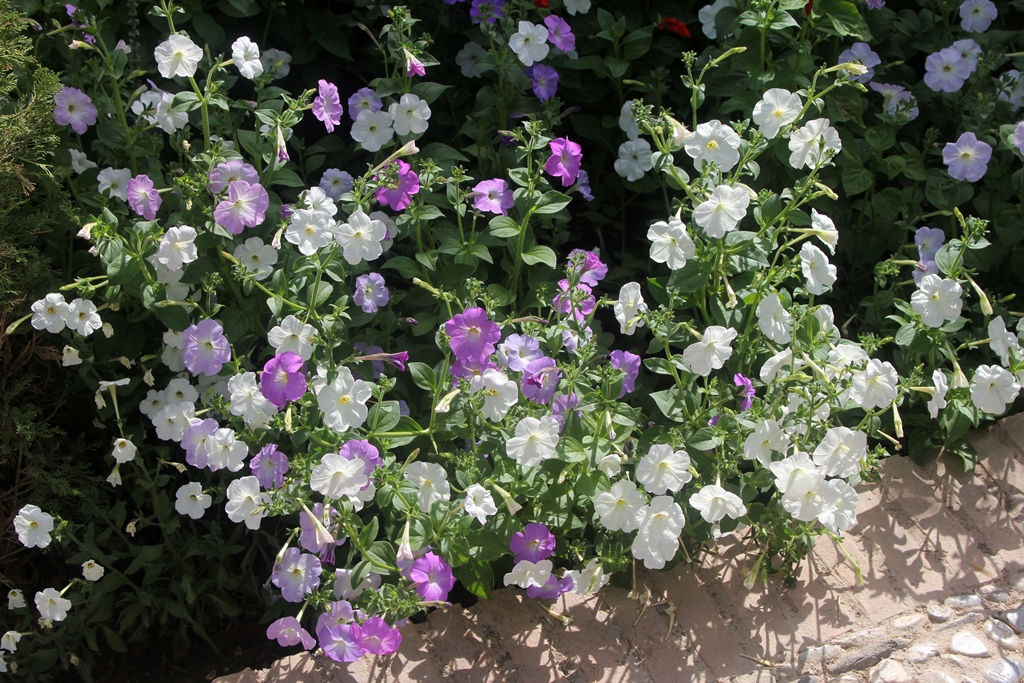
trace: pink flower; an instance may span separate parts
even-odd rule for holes
[[[574,183],[579,174],[582,160],[582,150],[580,145],[565,138],[556,138],[549,143],[552,154],[545,164],[545,170],[549,175],[561,177],[562,187],[569,187]]]
[[[358,646],[366,652],[377,655],[385,655],[395,653],[399,648],[403,639],[399,630],[390,626],[380,616],[374,616],[360,624],[353,624],[352,629],[353,638]]]
[[[425,66],[418,58],[407,50],[404,51],[407,63],[406,77],[418,76],[423,77],[425,74]]]
[[[304,368],[304,362],[300,356],[289,351],[278,355],[267,362],[260,376],[260,391],[269,401],[279,409],[284,409],[287,403],[299,399],[306,393],[307,387],[306,377],[303,372]]]
[[[455,582],[451,567],[439,556],[432,552],[427,552],[424,556],[414,561],[409,572],[409,578],[416,583],[416,592],[423,601],[445,601]]]
[[[77,134],[84,134],[89,126],[94,125],[97,121],[97,110],[86,93],[75,88],[65,86],[54,95],[55,110],[54,114],[56,123],[60,125],[69,125]]]
[[[289,647],[301,643],[305,650],[311,650],[317,643],[312,637],[301,625],[295,617],[284,617],[272,623],[267,630],[268,639],[275,640],[283,647]]]
[[[332,133],[335,126],[339,125],[343,110],[337,87],[332,83],[320,79],[318,83],[319,87],[317,96],[313,102],[313,114],[319,121],[323,122],[328,133]]]
[[[153,220],[162,202],[160,195],[147,175],[139,174],[129,181],[127,186],[128,202],[133,211],[147,220]]]
[[[507,210],[515,205],[513,194],[506,181],[499,178],[482,181],[473,187],[474,199],[474,207],[478,210],[507,216]]]
[[[260,225],[265,219],[265,213],[269,206],[269,197],[267,191],[259,183],[251,184],[243,180],[237,180],[229,183],[228,188],[228,198],[220,202],[214,210],[215,221],[233,235],[241,234],[246,227],[254,227]]]
[[[501,335],[499,326],[488,319],[486,311],[478,307],[472,307],[455,316],[445,323],[445,330],[449,337],[449,344],[452,351],[459,360],[477,359],[490,356],[494,350],[494,344],[499,340]]]
[[[376,200],[384,206],[388,206],[396,211],[404,210],[411,202],[411,196],[419,193],[420,187],[418,175],[412,170],[408,163],[398,159],[387,167],[375,193]]]

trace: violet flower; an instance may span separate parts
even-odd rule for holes
[[[514,554],[516,563],[526,560],[535,563],[550,557],[553,553],[556,546],[556,539],[546,525],[534,522],[526,525],[523,530],[513,535],[510,541],[510,549]]]
[[[445,601],[455,582],[451,567],[437,554],[428,551],[423,557],[416,559],[408,573],[408,577],[417,584],[415,590],[422,600],[429,602],[441,602]]]
[[[187,328],[182,334],[184,352],[183,361],[189,372],[195,375],[214,376],[218,374],[225,363],[229,362],[231,355],[230,344],[224,335],[222,326],[217,321],[206,319]]]
[[[543,405],[550,403],[557,389],[561,376],[561,372],[557,367],[556,360],[546,357],[541,357],[530,362],[524,371],[521,386],[523,395],[530,401]]]
[[[582,149],[580,145],[565,138],[556,138],[549,143],[551,154],[544,167],[545,171],[550,175],[560,177],[563,187],[569,187],[575,182],[579,174],[582,157]]]
[[[619,398],[623,397],[625,394],[633,392],[635,388],[635,382],[639,373],[641,359],[639,355],[634,354],[627,351],[615,350],[610,353],[611,367],[616,370],[621,370],[625,373]]]
[[[515,202],[513,193],[504,179],[495,178],[477,183],[472,189],[474,196],[474,208],[481,211],[507,216],[508,209],[514,206]]]
[[[418,175],[411,168],[409,164],[402,160],[395,160],[385,170],[385,175],[375,192],[375,198],[381,204],[389,207],[396,211],[404,210],[411,202],[411,197],[420,191],[420,185]]]
[[[131,209],[137,214],[150,221],[154,219],[158,210],[163,202],[159,193],[154,187],[152,180],[146,174],[140,174],[131,179],[128,183],[127,188],[128,202]]]
[[[259,482],[260,486],[265,489],[273,489],[280,488],[284,483],[284,476],[290,468],[290,463],[288,457],[278,449],[277,444],[267,444],[250,459],[250,469]]]
[[[335,127],[340,124],[340,120],[344,110],[341,103],[337,87],[333,84],[321,78],[318,82],[318,94],[313,102],[312,109],[315,118],[323,122],[328,133],[332,133]]]
[[[380,616],[374,616],[360,624],[353,624],[352,629],[352,634],[356,644],[366,652],[377,655],[387,655],[396,652],[401,645],[402,637],[399,629],[389,626]]]
[[[241,234],[246,227],[255,227],[263,223],[269,204],[269,195],[260,183],[251,184],[243,180],[229,182],[228,189],[228,198],[220,202],[214,210],[214,216],[216,223],[224,227],[230,234],[235,235]]]
[[[260,377],[260,391],[269,401],[279,409],[284,409],[288,402],[297,400],[305,394],[307,389],[307,383],[304,371],[304,362],[298,354],[289,351],[277,355],[266,363]]]
[[[372,314],[377,312],[380,307],[386,306],[390,299],[389,291],[385,285],[384,277],[377,273],[368,273],[356,278],[353,300],[365,313]]]
[[[756,392],[750,379],[739,373],[735,373],[733,380],[735,385],[743,388],[744,398],[740,405],[740,411],[742,412],[751,408]]]
[[[494,343],[500,339],[500,327],[488,318],[485,310],[474,306],[455,316],[445,323],[445,331],[449,338],[449,345],[452,351],[458,359],[467,360],[490,356],[494,351]]]

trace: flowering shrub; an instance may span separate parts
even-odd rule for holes
[[[345,661],[398,649],[404,619],[446,601],[456,582],[485,598],[495,585],[517,586],[538,600],[594,592],[635,561],[656,570],[691,558],[721,535],[739,533],[751,552],[750,582],[778,571],[788,578],[819,533],[838,539],[856,523],[857,486],[904,437],[903,409],[927,394],[927,410],[954,442],[982,413],[1001,414],[1019,392],[1020,346],[999,317],[987,329],[1001,364],[978,364],[968,383],[957,353],[976,345],[966,318],[993,315],[969,255],[986,246],[986,222],[944,205],[961,238],[946,243],[927,226],[908,232],[921,214],[904,215],[894,249],[919,251],[880,261],[865,332],[852,340],[829,301],[844,275],[832,260],[848,239],[863,240],[849,213],[881,222],[898,199],[850,201],[875,183],[864,149],[890,150],[916,104],[893,86],[886,90],[884,132],[849,136],[869,83],[888,67],[861,41],[825,63],[804,58],[796,33],[811,29],[818,40],[869,37],[869,23],[851,3],[719,2],[699,12],[704,34],[724,45],[682,55],[684,89],[675,116],[658,102],[666,64],[648,86],[633,61],[648,54],[655,39],[685,40],[691,31],[678,18],[644,26],[580,0],[550,8],[527,2],[467,3],[449,16],[470,39],[454,59],[465,79],[490,78],[470,105],[465,84],[442,83],[439,60],[407,7],[392,8],[370,32],[385,70],[357,89],[318,77],[297,93],[275,84],[291,70],[289,57],[239,36],[224,53],[201,48],[183,27],[178,5],[163,0],[150,11],[168,27],[152,49],[160,82],[140,83],[154,65],[128,45],[112,48],[97,21],[72,8],[73,32],[91,75],[55,96],[55,122],[81,137],[68,137],[83,237],[94,259],[67,286],[36,302],[26,320],[65,342],[64,365],[78,367],[112,433],[110,484],[154,497],[148,519],[169,537],[185,524],[207,539],[231,535],[223,556],[265,541],[275,559],[259,581],[275,588],[267,637]],[[14,522],[24,545],[45,548],[54,536],[77,545],[88,568],[67,589],[41,589],[34,600],[46,627],[75,613],[66,591],[146,590],[130,578],[144,562],[110,554],[81,535],[77,520],[57,520],[29,503]],[[952,189],[985,175],[992,147],[967,131],[943,153],[947,168],[929,170],[910,152],[886,164]],[[572,225],[627,193],[656,195],[619,233],[641,224],[642,247],[618,253]],[[617,97],[608,131],[590,117],[563,117],[558,88],[581,87],[578,70],[609,81]],[[952,88],[960,70],[950,53],[926,69],[938,92]],[[188,622],[194,594],[159,603],[172,617]],[[729,97],[737,73],[756,74],[764,88]],[[578,25],[595,28],[595,41],[584,45]],[[9,608],[31,613],[20,592]],[[141,69],[126,73],[130,48]],[[987,4],[966,21],[984,23]],[[647,92],[627,99],[623,85]]]

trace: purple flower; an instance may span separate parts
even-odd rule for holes
[[[1013,139],[1013,144],[1021,155],[1024,155],[1024,119],[1023,121],[1018,122],[1015,129]]]
[[[346,442],[339,451],[339,455],[349,461],[359,460],[363,462],[364,468],[362,473],[369,478],[375,469],[382,465],[382,459],[377,448],[368,441],[353,439]],[[370,485],[369,482],[361,489],[364,490]]]
[[[300,545],[306,550],[318,554],[322,563],[334,564],[335,558],[335,547],[344,544],[347,539],[323,538],[322,533],[318,528],[317,522],[333,536],[336,536],[338,526],[336,519],[339,515],[338,511],[329,505],[325,507],[323,503],[318,502],[313,505],[311,511],[313,518],[304,510],[300,511],[299,518],[301,531],[300,536]]]
[[[240,159],[236,159],[219,164],[211,170],[208,177],[209,181],[207,188],[213,195],[225,190],[232,181],[244,180],[251,185],[259,183],[259,175],[254,167]]]
[[[455,581],[451,568],[440,556],[432,552],[427,552],[423,557],[416,559],[408,573],[408,577],[417,584],[415,590],[422,600],[429,602],[442,602],[446,600],[449,592],[454,585]]]
[[[596,304],[596,299],[592,294],[591,288],[583,283],[579,284],[570,292],[568,279],[563,279],[558,282],[560,293],[553,298],[552,305],[559,312],[565,314],[571,314],[575,321],[582,324],[588,315],[593,312]]]
[[[635,387],[635,382],[639,373],[641,359],[639,355],[634,354],[627,351],[615,350],[610,353],[611,367],[616,370],[621,370],[625,373],[619,398],[634,391]]]
[[[230,360],[231,354],[230,344],[224,335],[222,326],[217,321],[206,319],[189,327],[183,332],[184,360],[185,367],[194,375],[214,376],[218,374],[224,364]]]
[[[381,306],[387,305],[390,296],[383,277],[377,273],[368,273],[356,278],[353,300],[364,312],[371,314],[376,313]]]
[[[593,337],[593,330],[588,326],[579,331],[572,329],[567,329],[562,331],[561,335],[563,346],[567,353],[577,354],[581,341],[585,344]]]
[[[161,197],[148,176],[144,174],[140,174],[131,179],[128,183],[127,187],[128,203],[133,211],[147,220],[153,220],[162,203]]]
[[[352,635],[357,645],[366,652],[377,655],[385,655],[394,653],[401,646],[402,638],[399,630],[390,626],[379,616],[374,616],[360,624],[353,624],[352,629]]]
[[[449,346],[457,358],[461,360],[477,359],[490,356],[494,351],[494,345],[500,338],[501,334],[499,326],[488,318],[485,310],[478,307],[466,309],[462,314],[457,314],[445,323],[445,330],[449,338]]]
[[[281,589],[282,597],[289,602],[301,602],[305,595],[311,594],[320,584],[320,578],[322,567],[319,559],[314,555],[301,552],[298,548],[290,547],[283,553],[280,563],[275,564],[272,576],[272,583]]]
[[[367,110],[373,112],[380,111],[383,107],[383,103],[372,88],[364,87],[355,92],[348,100],[349,116],[354,122],[360,112]]]
[[[283,647],[289,647],[301,643],[305,650],[309,650],[315,647],[316,642],[308,632],[304,629],[296,618],[291,616],[281,618],[273,622],[267,629],[267,639],[275,640]]]
[[[396,211],[400,211],[408,207],[411,202],[411,196],[416,194],[421,190],[418,176],[405,161],[398,160],[388,165],[384,172],[384,176],[380,181],[375,193],[376,200],[383,205],[391,208]]]
[[[505,0],[473,0],[470,10],[470,16],[473,23],[478,24],[485,22],[492,24],[496,23],[497,19],[503,16],[503,9],[505,5]]]
[[[395,367],[400,371],[404,371],[409,360],[409,355],[408,351],[402,351],[400,352],[384,354],[384,361]]]
[[[290,463],[288,457],[278,449],[277,444],[268,444],[250,459],[250,469],[259,482],[261,487],[265,489],[273,489],[280,488],[284,483],[284,476],[290,468]]]
[[[735,386],[743,388],[744,398],[740,405],[740,412],[745,411],[751,408],[756,393],[751,380],[738,372],[733,378]]]
[[[561,395],[553,400],[551,410],[551,416],[559,425],[559,431],[564,429],[566,418],[579,404],[579,400],[576,394]]]
[[[992,154],[992,147],[984,142],[978,140],[973,132],[964,132],[955,143],[946,143],[943,149],[943,162],[948,168],[949,175],[956,179],[962,181],[976,182],[984,176],[987,170],[987,166]]]
[[[344,193],[352,190],[354,185],[352,176],[348,172],[335,168],[328,168],[324,172],[320,181],[319,186],[332,200],[338,201]]]
[[[418,58],[407,50],[405,50],[405,54],[407,63],[406,76],[408,77],[417,76],[421,77],[425,75],[425,66]]]
[[[486,370],[498,368],[497,364],[492,361],[486,356],[482,356],[477,358],[462,359],[456,358],[452,364],[449,371],[454,378],[466,378],[481,377]],[[453,386],[457,383],[453,381]]]
[[[504,179],[496,178],[477,183],[472,190],[474,194],[474,208],[481,211],[507,216],[507,212],[515,203],[513,193]]]
[[[542,405],[550,403],[557,389],[561,376],[561,372],[557,367],[556,360],[546,357],[541,357],[530,362],[524,372],[521,384],[522,394],[529,400]]]
[[[571,575],[567,575],[558,580],[552,572],[544,586],[538,587],[531,585],[527,587],[526,592],[528,597],[532,599],[544,599],[546,600],[555,599],[564,593],[573,590],[575,583]]]
[[[859,75],[852,75],[851,80],[867,83],[873,78],[875,73],[874,67],[879,65],[881,61],[880,57],[870,48],[869,44],[862,42],[856,42],[849,48],[844,51],[839,55],[838,62],[843,63],[852,62],[860,64],[867,69],[866,73]]]
[[[907,89],[900,85],[874,82],[869,87],[883,95],[883,105],[888,115],[894,115],[905,110],[910,120],[917,118],[919,111],[914,97]]]
[[[603,263],[598,255],[595,251],[586,251],[579,249],[573,249],[568,256],[568,260],[570,264],[574,263],[581,254],[583,259],[576,268],[580,275],[580,282],[591,287],[596,287],[601,280],[607,275],[608,269],[607,265]],[[581,172],[581,179],[585,172]]]
[[[290,160],[290,157],[287,150],[284,132],[281,126],[277,124],[276,129],[276,156],[278,162],[286,162]]]
[[[65,86],[54,95],[55,110],[54,115],[56,123],[60,125],[70,125],[77,134],[84,134],[88,127],[96,123],[98,113],[89,96],[76,88]]]
[[[589,175],[586,171],[580,170],[578,175],[578,179],[575,188],[580,194],[584,200],[590,202],[594,200],[594,199],[589,182]]]
[[[919,286],[922,278],[928,274],[938,274],[938,268],[935,259],[937,254],[944,242],[944,232],[940,229],[934,229],[927,227],[921,227],[915,233],[915,243],[919,251],[920,268],[916,268],[913,274],[915,281]]]
[[[931,90],[951,93],[960,90],[972,71],[970,64],[956,48],[948,47],[929,55],[925,61],[926,73],[923,80]]]
[[[716,426],[722,417],[720,413],[711,417],[708,421],[708,426]],[[709,452],[707,451],[701,451],[704,452]]]
[[[500,365],[516,372],[523,372],[530,361],[542,357],[543,353],[540,349],[539,340],[529,335],[511,334],[498,347],[498,358]]]
[[[320,646],[327,657],[337,662],[354,662],[361,658],[364,653],[357,641],[355,636],[356,624],[339,623],[324,629],[317,629],[317,635]]]
[[[544,64],[537,63],[525,69],[524,73],[532,79],[532,90],[535,95],[541,102],[545,102],[556,94],[559,78],[558,72],[554,69]]]
[[[525,560],[535,563],[547,558],[552,555],[556,546],[556,538],[543,523],[530,523],[525,526],[523,530],[513,535],[510,541],[510,549],[514,554],[516,563]]]
[[[276,355],[266,363],[260,377],[260,391],[269,401],[279,409],[284,409],[288,402],[297,400],[305,394],[307,389],[307,382],[304,373],[304,362],[300,355],[290,351]]]
[[[873,10],[877,10],[882,9],[885,5],[885,0],[866,0],[866,4],[868,9]]]
[[[328,133],[332,133],[334,129],[340,122],[343,111],[337,87],[333,84],[321,78],[318,82],[318,94],[313,103],[312,110],[315,118],[323,122]]]
[[[207,441],[218,430],[219,426],[218,421],[209,418],[201,420],[197,419],[193,421],[186,427],[180,444],[186,453],[186,462],[195,467],[201,469],[208,466],[208,457],[209,453]]]
[[[235,235],[241,234],[246,227],[255,227],[261,224],[265,219],[265,214],[269,206],[269,195],[260,183],[252,184],[244,180],[236,180],[228,184],[228,198],[220,202],[214,210],[214,216],[216,223],[224,227],[230,234]]]
[[[564,52],[571,52],[575,47],[575,37],[568,23],[563,19],[555,15],[550,15],[544,19],[544,24],[548,30],[548,40],[556,47]]]
[[[562,187],[570,187],[578,177],[582,160],[582,149],[580,145],[565,138],[557,138],[548,143],[552,154],[546,162],[544,168],[549,175],[561,177]]]

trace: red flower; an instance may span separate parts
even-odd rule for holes
[[[533,0],[534,7],[541,8],[545,9],[549,8],[549,4],[548,0]]]
[[[683,38],[690,38],[691,36],[689,29],[684,22],[672,17],[668,17],[661,20],[657,26],[658,29],[669,31]]]
[[[812,14],[814,2],[814,0],[808,0],[808,1],[805,7],[805,14],[808,18]]]

